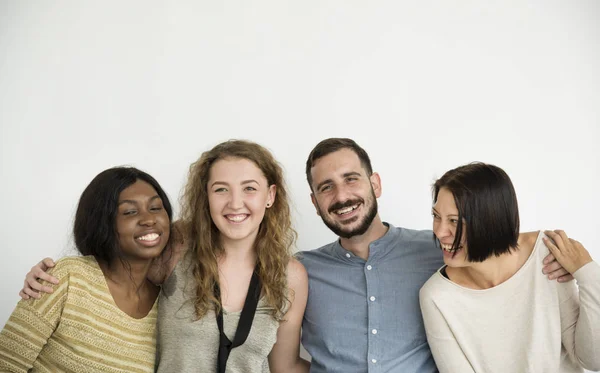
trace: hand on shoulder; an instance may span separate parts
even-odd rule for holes
[[[154,285],[160,285],[168,279],[176,266],[188,250],[188,241],[185,236],[181,221],[176,221],[171,228],[171,234],[169,242],[159,257],[155,258],[148,274],[148,278]]]
[[[544,242],[552,254],[565,270],[572,274],[585,265],[593,261],[590,254],[581,243],[571,238],[569,238],[565,232],[561,230],[556,230],[552,231],[548,230],[543,232],[551,239],[543,238]]]

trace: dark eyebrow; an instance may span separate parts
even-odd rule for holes
[[[432,207],[432,211],[439,215],[442,215],[434,208],[436,207]],[[454,216],[458,217],[460,215],[456,214],[449,214],[446,216]]]
[[[327,184],[332,183],[332,179],[327,179],[321,182],[322,183],[317,184],[316,189],[317,191],[321,189],[321,187]]]
[[[362,174],[358,172],[354,171],[346,173],[343,174],[343,175],[345,178],[351,176],[362,176]]]
[[[361,177],[362,175],[361,173],[354,171],[352,171],[350,172],[345,173],[342,175],[345,179],[346,178],[350,176],[356,176]],[[318,190],[323,186],[327,184],[331,183],[334,181],[331,179],[327,179],[316,185],[316,190]]]
[[[138,203],[137,201],[133,200],[121,200],[118,202],[118,206],[119,206],[126,203],[137,205]],[[156,195],[149,199],[150,202],[156,199],[160,199],[160,196]]]

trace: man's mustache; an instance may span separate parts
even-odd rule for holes
[[[356,199],[352,200],[348,200],[344,202],[338,202],[332,205],[328,210],[329,213],[333,213],[336,210],[356,205],[365,202],[361,199]]]

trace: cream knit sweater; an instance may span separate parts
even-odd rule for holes
[[[542,240],[541,232],[530,257],[519,271],[508,280],[498,286],[484,290],[475,290],[462,287],[447,279],[438,271],[425,283],[420,292],[420,302],[429,344],[440,373],[554,373],[583,372],[582,367],[592,370],[600,370],[600,266],[595,262],[588,263],[574,274],[579,290],[574,282],[564,283],[548,280],[542,272],[542,260],[549,252]]]

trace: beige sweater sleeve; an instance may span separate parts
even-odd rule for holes
[[[59,283],[51,294],[43,294],[40,299],[20,300],[0,334],[0,372],[26,373],[33,365],[43,347],[54,332],[60,320],[65,301],[68,294],[69,275],[61,262],[48,272],[61,279]]]
[[[420,304],[425,326],[428,343],[437,366],[440,373],[454,373],[458,372],[465,373],[473,373],[475,372],[464,352],[457,341],[445,319],[433,301],[430,293],[432,286],[426,286],[420,290]]]
[[[570,357],[586,369],[594,371],[600,371],[600,266],[595,262],[590,262],[574,273],[575,278],[579,287],[579,293],[574,283],[565,284],[559,287],[562,338],[562,342]]]

